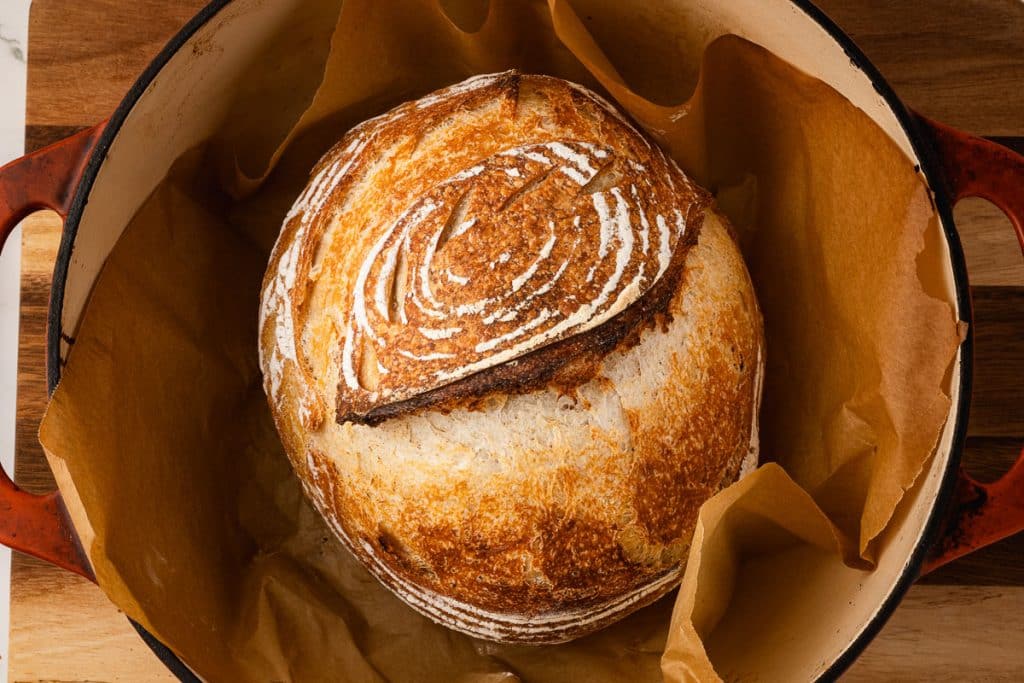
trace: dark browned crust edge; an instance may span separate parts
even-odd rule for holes
[[[630,348],[640,341],[640,332],[660,320],[670,323],[669,305],[681,284],[687,255],[699,239],[707,208],[711,202],[710,194],[695,187],[696,197],[687,210],[685,231],[678,241],[668,268],[654,285],[623,311],[590,330],[551,343],[515,359],[406,399],[376,406],[364,413],[346,410],[339,404],[336,410],[336,422],[375,426],[389,419],[427,410],[448,413],[457,408],[477,406],[492,394],[524,394],[554,385],[567,393],[593,379],[600,369],[600,361],[614,350]]]

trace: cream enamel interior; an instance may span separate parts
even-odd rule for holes
[[[226,116],[234,82],[276,26],[301,0],[235,0],[208,22],[172,58],[138,100],[114,140],[92,188],[73,246],[62,314],[63,331],[73,336],[96,277],[127,222],[179,155],[214,131]],[[960,384],[961,362],[958,354],[952,373],[953,410],[935,452],[917,486],[909,492],[890,529],[877,571],[869,573],[843,568],[822,576],[808,576],[802,596],[791,596],[794,608],[778,614],[770,630],[762,634],[761,643],[748,644],[743,655],[730,661],[726,678],[788,681],[809,680],[821,674],[850,646],[892,592],[913,550],[919,544],[950,456]],[[887,103],[831,36],[803,11],[786,0],[660,0],[664,11],[691,13],[695,40],[731,32],[747,38],[831,85],[869,115],[913,159],[912,146]],[[951,301],[955,301],[953,270],[946,241],[941,241],[946,287]],[[712,654],[742,634],[715,634],[722,642],[709,645]],[[603,1],[573,3],[599,10]],[[69,348],[62,342],[61,356],[65,357]]]

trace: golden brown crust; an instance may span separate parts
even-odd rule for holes
[[[322,160],[283,229],[265,278],[260,348],[267,392],[284,446],[310,497],[342,540],[382,582],[412,606],[440,622],[480,637],[513,642],[556,642],[590,632],[661,596],[677,583],[700,503],[733,480],[752,442],[762,338],[760,318],[746,272],[725,223],[705,208],[707,196],[602,101],[570,84],[544,77],[501,74],[426,97],[361,126]],[[438,303],[466,306],[533,269],[538,283],[547,283],[562,268],[563,281],[529,299],[542,286],[523,284],[501,306],[550,311],[555,324],[579,311],[579,298],[607,296],[583,321],[503,359],[500,345],[479,351],[478,346],[515,330],[484,319],[499,309],[455,316],[461,335],[416,337],[429,314],[399,316],[388,293],[403,271],[410,291],[430,250],[442,254],[425,271]],[[436,223],[403,233],[403,220],[433,201]],[[405,364],[397,348],[416,355],[443,353],[457,357]],[[345,383],[345,342],[351,339],[355,376],[357,387]],[[469,216],[503,229],[456,232]],[[377,282],[384,282],[384,317],[372,320]],[[371,353],[387,373],[368,374],[357,359]],[[376,258],[407,238],[407,258]],[[360,295],[367,304],[367,324],[353,323]],[[529,150],[540,158],[501,158],[508,149]],[[558,243],[567,235],[583,246],[577,253]],[[453,369],[482,362],[477,370],[459,376]],[[455,183],[449,179],[477,166],[485,167]],[[456,275],[448,287],[436,284],[446,271]],[[574,169],[552,163],[558,151]],[[538,148],[560,140],[565,148]]]

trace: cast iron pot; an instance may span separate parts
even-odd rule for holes
[[[1024,158],[996,144],[958,131],[910,112],[848,36],[806,0],[694,0],[687,11],[702,11],[722,33],[740,34],[833,87],[878,123],[918,166],[933,194],[942,229],[946,282],[959,318],[969,325],[952,370],[952,408],[936,452],[908,498],[906,513],[895,518],[890,543],[875,572],[836,576],[834,589],[845,607],[840,632],[820,641],[805,633],[787,680],[834,679],[854,660],[890,616],[911,584],[924,572],[1024,529],[1024,454],[1003,478],[991,484],[976,483],[960,467],[968,416],[972,371],[972,315],[965,261],[952,216],[952,206],[965,196],[989,199],[1008,215],[1024,247]],[[53,392],[88,296],[102,266],[129,219],[179,155],[208,136],[225,110],[221,87],[237,78],[258,40],[279,18],[283,4],[250,0],[213,0],[172,39],[135,83],[110,120],[0,168],[0,235],[4,241],[18,221],[37,209],[55,209],[64,219],[63,236],[53,275],[47,334],[48,389]],[[0,542],[95,580],[58,491],[39,496],[19,490],[6,473],[0,471]],[[169,649],[136,624],[137,630],[163,662],[183,681],[199,680]]]

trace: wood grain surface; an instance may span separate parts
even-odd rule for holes
[[[819,0],[819,6],[853,37],[909,105],[929,116],[1024,151],[1024,5],[1018,0]],[[850,681],[1024,681],[1024,537],[1023,533],[943,568],[916,584],[878,637],[843,679]],[[171,35],[205,3],[201,0],[35,0],[31,9],[26,143],[31,150],[107,117],[136,77]],[[991,480],[1006,469],[1024,444],[1024,265],[1008,222],[991,204],[969,199],[955,209],[970,270],[976,317],[976,375],[965,461],[970,472]],[[166,681],[171,677],[95,585],[16,553],[12,584],[10,681]],[[39,213],[27,220],[24,232],[16,479],[33,492],[54,486],[35,434],[45,403],[44,338],[50,274],[61,227],[55,214]]]

